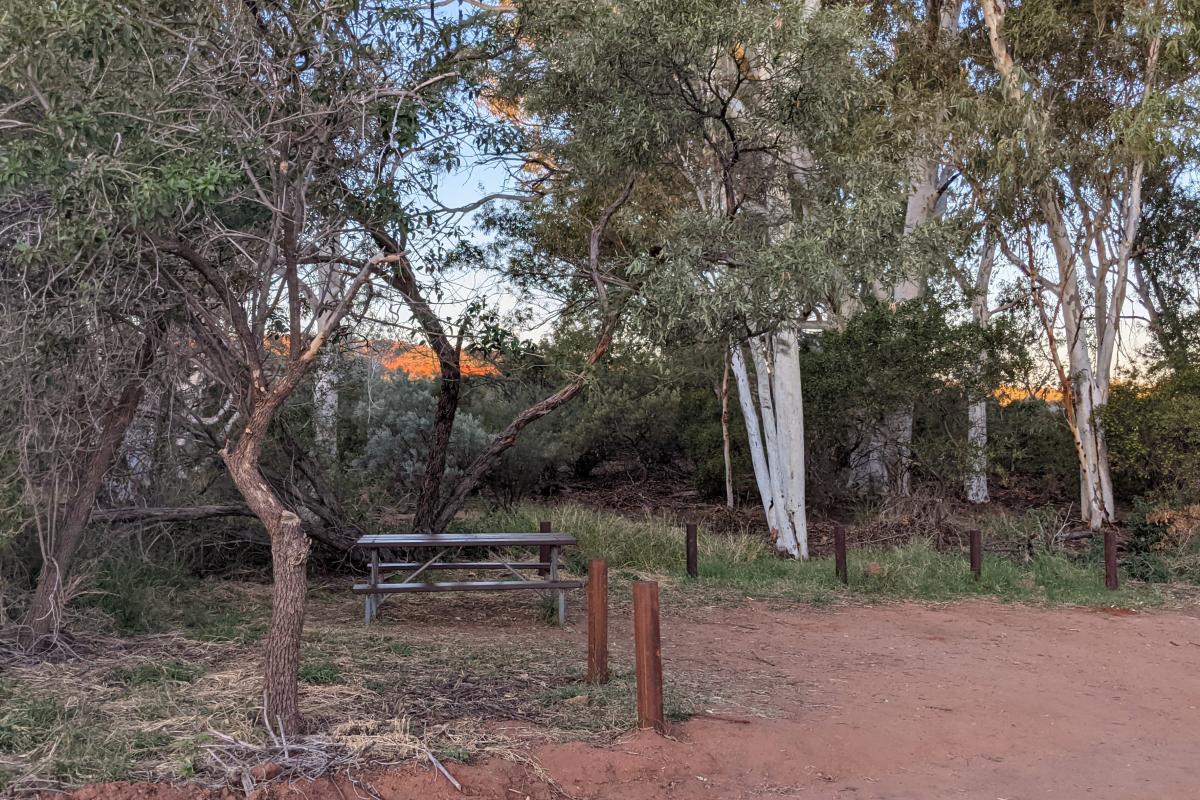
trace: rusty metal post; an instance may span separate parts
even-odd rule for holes
[[[1114,591],[1119,588],[1118,568],[1115,531],[1105,530],[1104,535],[1105,582],[1107,588]]]
[[[978,581],[981,577],[982,571],[983,546],[982,548],[982,533],[980,529],[976,528],[969,531],[970,547],[970,568],[974,579]]]
[[[835,560],[835,569],[837,577],[845,584],[848,584],[848,575],[847,552],[846,535],[845,528],[840,524],[835,527],[834,534]]]
[[[606,561],[600,558],[589,561],[587,591],[588,648],[587,667],[587,679],[589,683],[600,684],[607,683],[609,678],[608,665],[608,566]]]
[[[688,523],[686,526],[686,559],[687,573],[689,577],[694,578],[698,577],[698,545],[697,538],[698,532],[696,523]]]
[[[551,549],[549,545],[541,545],[539,548],[539,562],[544,564],[549,562]],[[548,533],[552,532],[552,525],[550,520],[542,520],[540,523],[540,533]],[[538,574],[546,577],[549,573],[549,567],[543,567],[538,569]]]
[[[663,702],[663,682],[659,617],[659,588],[656,581],[638,581],[633,584],[633,597],[638,728],[653,728],[663,734],[666,729]]]

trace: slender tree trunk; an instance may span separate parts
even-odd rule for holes
[[[438,531],[438,513],[441,508],[442,487],[451,439],[460,399],[461,385],[461,335],[459,343],[452,341],[439,317],[423,295],[416,276],[406,259],[397,263],[391,282],[402,295],[421,328],[429,345],[438,358],[440,377],[434,423],[422,483],[415,506],[413,528],[418,531]]]
[[[315,440],[318,452],[332,468],[338,465],[337,417],[339,406],[339,394],[337,368],[339,359],[335,349],[321,354],[314,366],[314,410],[313,415]],[[340,297],[345,287],[344,276],[328,264],[321,264],[320,271],[322,276],[317,312],[318,333],[328,336],[330,331],[320,329],[328,324],[329,305]]]
[[[985,504],[990,502],[987,473],[988,463],[987,397],[968,397],[968,467],[965,482],[965,496],[971,504]],[[987,327],[991,317],[989,294],[997,247],[997,242],[990,228],[985,234],[979,266],[972,280],[962,279],[964,291],[969,294],[972,314],[975,322],[982,327]]]
[[[742,347],[739,343],[732,346],[730,353],[730,361],[745,425],[753,470],[766,521],[772,531],[777,529],[773,511],[771,482],[756,404],[752,391],[747,367],[742,351]]]
[[[263,443],[277,404],[263,403],[252,412],[245,428],[234,447],[221,452],[231,478],[253,513],[263,523],[271,542],[273,570],[272,611],[264,644],[263,681],[263,722],[278,735],[293,735],[304,732],[304,722],[299,706],[297,673],[299,668],[301,638],[305,616],[306,572],[310,543],[303,532],[300,517],[285,508],[261,472],[259,462]]]
[[[439,390],[429,454],[427,458],[426,469],[415,510],[413,528],[417,531],[428,531],[434,528],[441,495],[441,488],[461,392],[461,368],[458,349],[454,348],[452,357],[444,357],[439,353],[440,373]]]
[[[81,480],[62,510],[51,508],[47,515],[51,542],[43,551],[43,561],[34,595],[20,625],[18,639],[24,649],[36,651],[49,647],[56,639],[61,628],[64,609],[64,589],[105,475],[112,464],[144,394],[145,383],[155,358],[165,326],[160,319],[152,324],[143,340],[136,357],[133,376],[104,414],[95,447],[88,456]]]
[[[730,357],[726,352],[723,362],[723,373],[720,391],[722,441],[726,502],[727,507],[732,510],[735,506],[734,484],[731,451],[729,392]]]

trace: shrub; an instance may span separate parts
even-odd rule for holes
[[[1144,383],[1135,375],[1132,379],[1115,384],[1102,417],[1108,444],[1115,491],[1118,497],[1128,500],[1143,497],[1180,507],[1200,502],[1200,369],[1193,369],[1167,374],[1154,383]]]

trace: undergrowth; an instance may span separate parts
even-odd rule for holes
[[[939,550],[929,538],[916,538],[900,546],[851,548],[848,554],[849,586],[842,585],[835,574],[833,559],[813,559],[803,562],[778,558],[764,537],[750,534],[710,534],[701,527],[699,534],[699,580],[686,578],[683,529],[667,519],[636,520],[582,507],[525,505],[511,511],[491,512],[471,520],[468,528],[500,532],[537,530],[538,520],[549,517],[555,529],[573,534],[580,544],[565,555],[569,570],[582,575],[589,559],[605,559],[617,580],[657,578],[675,603],[686,605],[756,599],[824,604],[854,599],[947,601],[962,597],[979,597],[1007,601],[1108,606],[1154,606],[1162,601],[1156,589],[1123,575],[1123,587],[1114,593],[1104,587],[1102,565],[1087,551],[1074,555],[1055,545],[1055,520],[1039,513],[1002,524],[1023,528],[1006,536],[998,524],[988,531],[984,539],[1005,552],[986,554],[981,580],[972,579],[964,550]]]
[[[237,779],[227,766],[267,743],[258,721],[260,644],[269,613],[269,584],[199,578],[140,559],[125,563],[114,557],[92,564],[96,580],[74,608],[80,657],[69,661],[13,664],[0,679],[0,792],[29,791],[117,779],[190,778],[217,786]],[[379,620],[369,628],[359,624],[359,600],[347,591],[348,576],[313,577],[300,671],[302,707],[327,744],[356,766],[415,758],[429,749],[445,759],[462,760],[516,753],[514,738],[497,732],[496,721],[520,721],[543,737],[605,741],[634,726],[633,667],[614,652],[611,682],[601,688],[584,683],[578,641],[547,634],[537,595],[418,596],[383,605]],[[664,614],[685,613],[688,608],[757,600],[820,605],[905,599],[945,601],[969,597],[1042,604],[1153,606],[1164,599],[1157,587],[1124,578],[1121,592],[1107,592],[1095,554],[1067,552],[1060,545],[1062,526],[1053,514],[1038,512],[991,523],[984,536],[994,549],[985,559],[982,580],[973,580],[963,551],[918,538],[898,547],[852,548],[847,587],[837,579],[831,558],[798,562],[779,559],[762,536],[699,532],[700,578],[685,576],[683,530],[666,519],[637,520],[579,507],[525,505],[512,511],[481,514],[461,521],[463,531],[534,531],[543,517],[580,541],[565,554],[567,571],[582,576],[593,557],[609,561],[614,613],[624,613],[633,579],[656,579],[662,587]],[[710,668],[705,674],[672,673],[666,700],[668,716],[682,719],[704,705],[711,690],[748,707],[765,699],[753,694],[737,700],[737,676],[714,675]],[[222,736],[234,737],[240,749],[230,750]],[[577,594],[571,604],[573,620],[580,608]]]

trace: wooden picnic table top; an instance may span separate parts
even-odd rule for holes
[[[576,544],[576,538],[568,533],[500,533],[386,534],[364,535],[355,543],[358,547],[370,549],[414,547],[502,546],[539,545],[562,546]]]

